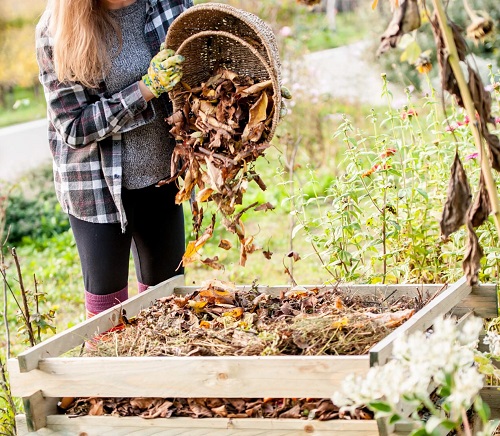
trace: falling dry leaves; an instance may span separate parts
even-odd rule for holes
[[[248,255],[257,249],[246,234],[241,219],[242,213],[252,207],[257,206],[254,210],[272,210],[273,206],[267,203],[258,207],[257,203],[236,212],[236,207],[243,204],[243,196],[251,182],[255,182],[263,191],[267,187],[253,168],[253,162],[262,155],[269,146],[267,139],[270,132],[275,108],[272,80],[256,81],[252,77],[239,75],[227,69],[218,69],[208,80],[197,87],[189,87],[186,83],[180,90],[174,91],[174,97],[183,96],[184,105],[166,120],[172,126],[170,131],[176,140],[176,146],[173,153],[170,179],[160,182],[160,184],[177,180],[181,186],[176,198],[177,205],[189,199],[192,203],[193,219],[193,228],[197,239],[190,242],[183,258],[183,266],[198,259],[198,251],[213,233],[214,220],[209,227],[210,233],[205,232],[199,237],[203,223],[204,208],[199,205],[206,202],[213,202],[222,216],[222,223],[226,229],[237,235],[240,243],[240,264],[244,265]],[[204,262],[217,267],[217,262]],[[229,249],[229,244],[220,248]],[[197,188],[197,194],[192,196]]]

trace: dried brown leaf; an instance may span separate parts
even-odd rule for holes
[[[473,203],[470,207],[468,214],[468,219],[471,223],[473,227],[477,227],[481,225],[485,221],[486,221],[491,211],[491,205],[488,192],[485,185],[483,174],[481,173],[479,185],[479,189],[477,193]]]
[[[381,36],[381,43],[377,51],[377,57],[390,49],[395,47],[403,35],[412,31],[420,27],[421,23],[420,13],[417,0],[402,0],[397,8],[394,10],[392,19],[387,28]]]
[[[457,152],[454,161],[452,165],[450,178],[447,193],[447,198],[444,206],[440,223],[442,238],[447,239],[449,235],[459,229],[465,222],[467,216],[467,212],[471,201],[471,193],[466,174]]]
[[[266,203],[260,205],[254,208],[255,211],[262,211],[273,210],[276,208],[270,202],[266,202]]]
[[[221,239],[218,246],[219,247],[225,250],[228,250],[232,248],[232,245],[230,241],[225,239]]]
[[[249,116],[249,120],[242,134],[242,142],[244,143],[249,141],[253,142],[257,142],[260,138],[264,128],[263,122],[267,119],[268,96],[266,92],[263,92],[260,96],[258,100],[250,107]]]
[[[448,61],[448,50],[446,46],[437,14],[435,13],[431,20],[432,28],[437,50],[437,60],[440,67],[442,88],[446,90],[455,97],[457,104],[464,108],[464,104],[456,78],[449,62]],[[449,20],[449,24],[452,30],[454,40],[457,50],[459,60],[465,62],[467,51],[467,45],[464,38],[463,38],[461,29],[454,23]]]
[[[294,251],[290,251],[286,256],[290,258],[293,258],[294,262],[296,262],[300,260],[301,259],[300,254]]]
[[[218,256],[214,256],[213,258],[206,258],[201,260],[202,263],[216,270],[224,270],[225,266],[220,263],[219,264],[219,260]]]
[[[268,81],[259,82],[242,90],[241,89],[241,94],[244,95],[250,95],[258,93],[263,91],[267,88],[273,87],[272,86],[272,80],[266,80]]]
[[[467,278],[468,284],[472,286],[478,283],[478,276],[480,268],[480,261],[483,256],[483,251],[481,247],[477,236],[471,223],[468,221],[467,226],[468,234],[466,248],[462,265],[464,273]]]
[[[88,412],[88,415],[93,416],[100,416],[104,415],[104,403],[102,399],[97,398],[93,398],[89,400],[90,404],[90,408]]]

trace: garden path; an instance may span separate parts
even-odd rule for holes
[[[321,90],[323,94],[327,94],[334,98],[342,99],[354,103],[360,103],[375,106],[382,106],[387,105],[387,98],[381,97],[383,82],[381,76],[383,70],[381,66],[368,60],[373,56],[368,51],[371,47],[371,41],[364,40],[346,46],[310,53],[305,56],[306,64],[311,66],[311,73],[315,84],[315,88]],[[393,95],[394,104],[406,99],[403,89],[390,83],[388,87]]]

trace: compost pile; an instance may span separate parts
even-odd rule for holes
[[[187,295],[173,295],[159,299],[150,307],[141,311],[135,318],[127,321],[124,329],[107,334],[98,341],[94,350],[86,350],[86,356],[178,356],[317,355],[362,355],[391,331],[409,318],[431,299],[420,294],[415,298],[404,296],[399,298],[353,295],[336,289],[321,287],[309,289],[299,286],[292,287],[275,295],[260,292],[256,285],[246,290],[237,290],[233,284],[216,280],[208,281],[195,291]],[[66,413],[74,415],[96,415],[109,414],[149,418],[179,416],[200,418],[207,417],[242,418],[295,418],[324,420],[337,419],[373,419],[372,413],[364,408],[343,412],[328,399],[298,398],[294,399],[258,398],[91,398],[76,399]]]
[[[174,101],[182,101],[183,105],[166,121],[172,126],[170,131],[176,140],[176,146],[173,152],[171,178],[161,183],[169,182],[182,176],[184,180],[181,188],[176,197],[177,205],[190,199],[193,216],[193,228],[197,239],[189,244],[183,259],[183,266],[194,261],[197,252],[212,235],[215,222],[215,214],[211,224],[202,232],[204,210],[198,203],[210,201],[214,203],[221,214],[224,227],[238,236],[240,244],[240,264],[244,265],[248,254],[254,251],[253,237],[246,237],[241,215],[247,210],[259,204],[255,203],[236,213],[236,206],[242,204],[243,195],[252,180],[264,191],[267,187],[254,169],[254,162],[269,146],[268,138],[271,128],[275,108],[272,80],[258,81],[249,76],[241,75],[224,68],[218,68],[207,81],[196,87],[191,87],[185,83],[177,90],[173,91],[171,96]],[[220,264],[215,261],[205,263],[216,268],[222,268]],[[260,207],[267,210],[271,205]],[[195,187],[199,190],[195,196]]]
[[[256,286],[246,290],[238,290],[230,283],[212,279],[203,284],[199,289],[186,296],[173,295],[159,299],[150,307],[142,310],[122,331],[110,333],[110,337],[97,342],[95,351],[88,351],[90,355],[109,356],[243,356],[266,355],[363,355],[392,329],[403,323],[427,302],[423,297],[416,299],[404,296],[393,302],[372,296],[352,295],[328,288],[307,289],[300,286],[293,287],[276,296],[260,292]]]

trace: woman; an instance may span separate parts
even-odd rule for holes
[[[192,0],[51,0],[37,27],[37,58],[48,107],[49,141],[52,153],[56,193],[63,210],[68,213],[80,257],[84,281],[87,318],[128,299],[128,271],[131,248],[140,292],[183,271],[178,268],[184,250],[184,232],[182,208],[174,202],[176,188],[174,183],[156,187],[157,181],[169,177],[173,143],[164,120],[170,113],[167,92],[181,79],[183,58],[161,46],[169,26],[178,15],[192,5]]]

